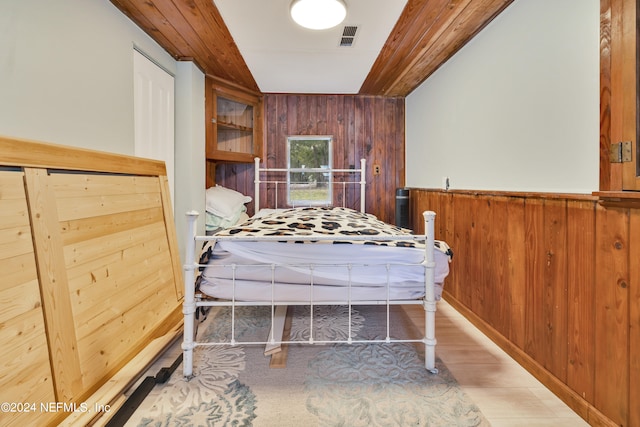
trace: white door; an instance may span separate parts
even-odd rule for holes
[[[174,205],[174,105],[174,77],[136,50],[134,50],[134,117],[135,139],[135,156],[165,161],[171,195],[172,205]]]

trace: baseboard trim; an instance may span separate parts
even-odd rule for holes
[[[457,300],[445,290],[442,296],[446,301],[497,345],[530,373],[580,416],[592,426],[605,427],[620,427],[568,386],[548,371],[522,350],[493,328],[467,307]]]

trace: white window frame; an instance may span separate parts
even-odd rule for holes
[[[333,174],[330,172],[333,168],[333,156],[332,152],[333,138],[331,135],[305,135],[303,136],[289,136],[287,139],[287,202],[288,206],[328,206],[333,204]],[[298,165],[296,161],[292,163],[291,152],[292,144],[305,142],[306,141],[314,142],[317,141],[325,141],[328,146],[326,150],[328,158],[326,164],[316,165]],[[300,175],[296,174],[302,174],[310,178],[308,184],[311,188],[313,182],[322,181],[322,185],[326,185],[327,191],[327,197],[322,199],[308,198],[296,198],[296,186],[303,186],[308,182],[293,178]],[[312,179],[319,174],[323,175],[321,180],[314,180]]]

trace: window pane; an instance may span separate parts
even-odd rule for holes
[[[330,173],[321,171],[321,169],[331,169],[331,144],[332,138],[328,136],[299,136],[297,137],[289,137],[287,142],[288,154],[288,169],[287,184],[288,204],[292,206],[327,205],[331,204],[332,198],[332,177]]]

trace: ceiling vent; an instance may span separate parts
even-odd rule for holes
[[[341,37],[339,47],[351,47],[355,41],[356,35],[358,28],[357,26],[345,26]]]

